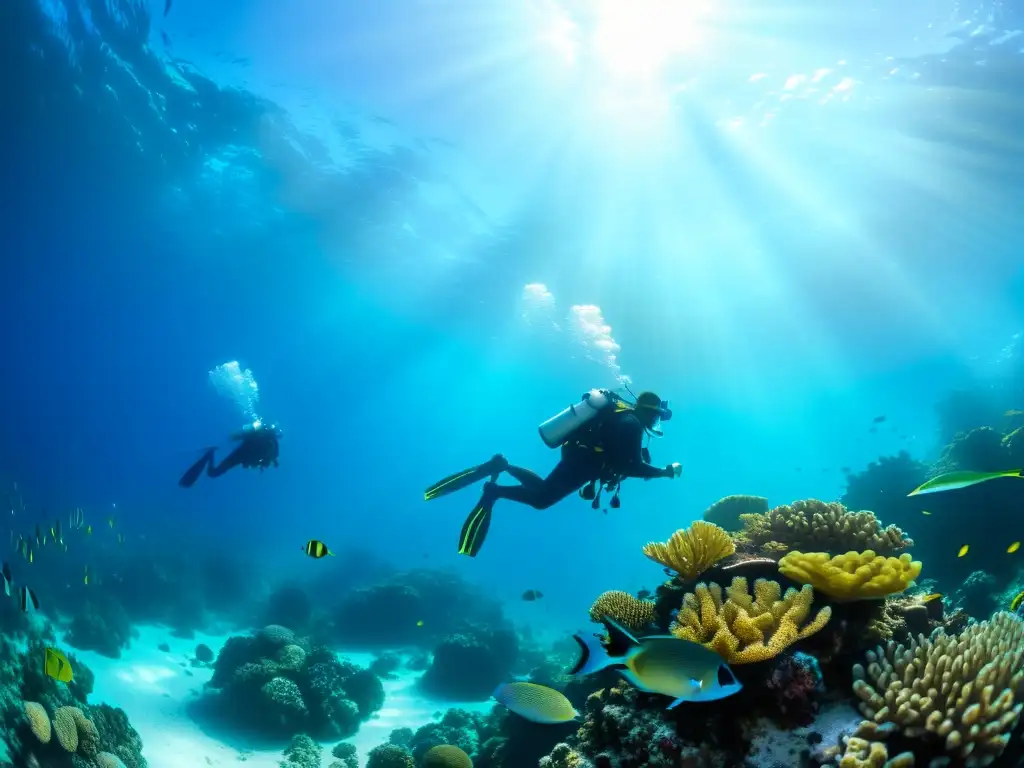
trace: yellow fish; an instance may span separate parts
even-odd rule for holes
[[[1017,552],[1021,545],[1021,541],[1015,541],[1008,547],[1007,552],[1011,554]]]
[[[422,627],[424,626],[424,622],[423,620],[419,620],[416,622],[416,626],[418,627]]]
[[[922,603],[927,603],[931,602],[935,600],[939,600],[943,597],[942,593],[932,593],[923,597],[921,600]]]
[[[531,722],[543,724],[564,723],[579,719],[580,715],[565,696],[561,692],[543,685],[526,682],[502,683],[493,695],[495,699],[516,714]]]
[[[958,557],[962,557],[964,556],[968,553],[969,549],[969,545],[964,545],[959,549],[958,556]]]
[[[92,535],[93,531],[93,529],[92,524],[88,525],[85,531],[87,536],[88,535]]]
[[[84,584],[89,586],[90,580],[88,568],[86,564],[85,568],[84,577]]]
[[[28,560],[29,564],[34,563],[34,551],[30,549],[28,555]]]
[[[926,510],[922,510],[921,513],[923,515],[927,516],[931,516],[932,514],[931,512]]]
[[[1021,605],[1024,601],[1024,590],[1015,596],[1012,600],[1009,607],[1011,612],[1017,612]]]
[[[117,537],[117,543],[120,544],[124,544],[126,540],[125,534],[121,533],[118,533],[116,539]]]
[[[112,516],[107,518],[108,524],[111,529],[113,529],[115,522],[115,518]]]
[[[52,648],[46,648],[44,655],[44,671],[46,675],[58,681],[67,683],[73,681],[73,670],[66,656],[59,650]]]
[[[327,556],[334,556],[334,553],[330,552],[326,544],[318,540],[309,540],[305,545],[303,549],[308,556],[318,559]]]
[[[909,493],[908,496],[947,491],[961,489],[994,479],[1009,477],[1021,478],[1023,470],[1018,469],[994,472],[956,471],[942,474],[925,482]]]

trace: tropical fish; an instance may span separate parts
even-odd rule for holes
[[[116,539],[118,544],[124,544],[126,540],[125,534],[120,532],[116,534]]]
[[[29,546],[27,540],[20,536],[19,537],[18,550],[25,560],[29,560],[30,554]]]
[[[962,557],[969,553],[969,545],[965,545],[960,548],[957,557]]]
[[[1012,543],[1007,549],[1007,553],[1010,554],[1014,553],[1018,551],[1021,545],[1021,541],[1016,541]]]
[[[55,543],[63,546],[64,543],[62,533],[62,526],[60,520],[58,519],[51,528],[50,532],[53,540]]]
[[[80,508],[74,508],[69,514],[69,524],[70,528],[77,530],[81,529],[85,525],[84,516],[84,511]]]
[[[1009,610],[1012,612],[1018,613],[1018,616],[1021,612],[1021,605],[1024,604],[1024,591],[1021,591],[1012,599],[1009,606]]]
[[[543,593],[538,590],[532,590],[532,589],[524,592],[522,596],[522,600],[527,601],[534,601],[539,599],[543,597]]]
[[[71,664],[63,653],[56,649],[47,647],[44,653],[44,673],[48,676],[61,682],[68,683],[72,681],[73,677],[73,672]]]
[[[880,415],[873,418],[872,422],[873,424],[877,424],[885,422],[887,417],[884,415]]]
[[[931,593],[921,598],[921,603],[927,603],[931,602],[935,600],[942,600],[943,594],[941,593]]]
[[[650,590],[645,588],[640,590],[637,594],[638,599],[643,600],[650,598],[652,594]]]
[[[173,0],[165,0],[164,17],[166,18],[172,8]]]
[[[424,622],[423,620],[419,620],[416,622],[416,626],[418,627],[422,627],[424,626]]]
[[[4,593],[8,598],[12,595],[13,583],[9,564],[5,561],[2,566],[2,572],[1,570]]]
[[[1006,477],[1022,477],[1022,469],[994,472],[956,471],[942,474],[927,481],[909,493],[908,496],[939,492],[959,489],[975,485],[989,480]]]
[[[1017,409],[1009,409],[1004,413],[1004,417],[1011,418],[1022,416],[1024,416],[1024,411]]]
[[[86,535],[90,535],[91,536],[93,532],[93,528],[91,524],[86,527],[85,531]]]
[[[322,541],[316,540],[309,540],[305,545],[303,549],[308,556],[318,559],[327,556],[334,556],[334,553],[330,552],[327,546]]]
[[[89,585],[90,581],[90,577],[89,572],[88,565],[86,565],[84,571],[84,583],[85,585]]]
[[[528,682],[514,682],[501,684],[492,695],[495,699],[514,713],[531,722],[542,724],[551,724],[566,723],[577,719],[581,716],[566,697],[560,692],[550,687]]]
[[[36,545],[41,548],[45,545],[45,533],[42,531],[41,526],[37,525],[36,528]]]
[[[30,549],[29,548],[28,555],[28,560],[29,564],[34,563],[34,550]]]
[[[107,520],[109,528],[113,529],[115,524],[115,519],[114,515],[107,518]]]
[[[921,514],[927,516],[931,516],[932,514],[933,513],[927,510],[923,510],[922,509]]]
[[[573,675],[587,675],[613,665],[623,667],[619,673],[635,687],[649,693],[657,693],[673,697],[668,709],[674,708],[684,701],[713,701],[730,696],[742,688],[726,662],[715,652],[697,643],[672,636],[649,636],[638,639],[615,621],[606,616],[602,620],[608,630],[611,646],[627,648],[622,655],[610,656],[598,638],[573,635],[581,649],[581,657],[569,673]]]
[[[22,586],[19,591],[19,603],[21,611],[27,613],[37,611],[39,607],[39,602],[37,597],[33,591],[27,586]]]

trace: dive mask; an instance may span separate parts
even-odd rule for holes
[[[671,420],[673,413],[669,405],[669,400],[661,400],[659,406],[655,407],[651,406],[639,406],[643,408],[656,411],[656,415],[651,425],[647,431],[658,437],[662,437],[663,433],[660,429],[660,425]]]

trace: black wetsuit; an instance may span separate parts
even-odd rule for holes
[[[606,483],[618,478],[631,477],[649,479],[673,476],[669,470],[656,467],[644,461],[643,442],[646,430],[631,410],[601,416],[598,423],[561,446],[561,459],[545,479],[530,470],[510,465],[506,471],[522,485],[510,486],[487,484],[484,495],[492,502],[498,499],[504,499],[528,505],[536,509],[546,509],[592,482]]]
[[[236,466],[264,469],[270,466],[278,467],[279,447],[278,434],[271,427],[251,430],[244,430],[232,436],[241,442],[231,453],[218,463],[214,462],[215,447],[208,449],[203,455],[179,480],[179,485],[186,487],[192,486],[205,469],[208,476],[212,478],[218,477]]]

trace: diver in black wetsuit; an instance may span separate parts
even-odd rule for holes
[[[618,487],[622,479],[632,477],[645,479],[678,477],[682,470],[678,463],[659,468],[650,464],[648,451],[642,444],[647,433],[659,434],[658,424],[672,418],[668,403],[651,392],[641,393],[634,404],[627,403],[610,392],[595,390],[584,397],[583,402],[564,411],[540,427],[541,436],[550,447],[561,447],[561,459],[545,479],[530,470],[512,465],[500,454],[484,464],[442,480],[426,491],[425,499],[430,500],[462,488],[490,476],[481,498],[468,517],[460,535],[459,553],[476,556],[487,534],[494,502],[502,498],[540,509],[547,509],[578,490],[584,498],[594,499],[594,509],[598,507],[601,488],[615,491],[611,506],[618,507]],[[521,484],[513,486],[498,485],[495,481],[501,472],[507,472]]]
[[[280,431],[275,425],[264,426],[259,422],[255,422],[232,434],[231,438],[240,444],[218,464],[214,462],[215,448],[208,448],[200,458],[179,480],[179,485],[183,487],[191,487],[205,469],[209,477],[214,478],[224,474],[236,466],[247,468],[259,468],[261,472],[269,466],[278,467]]]

